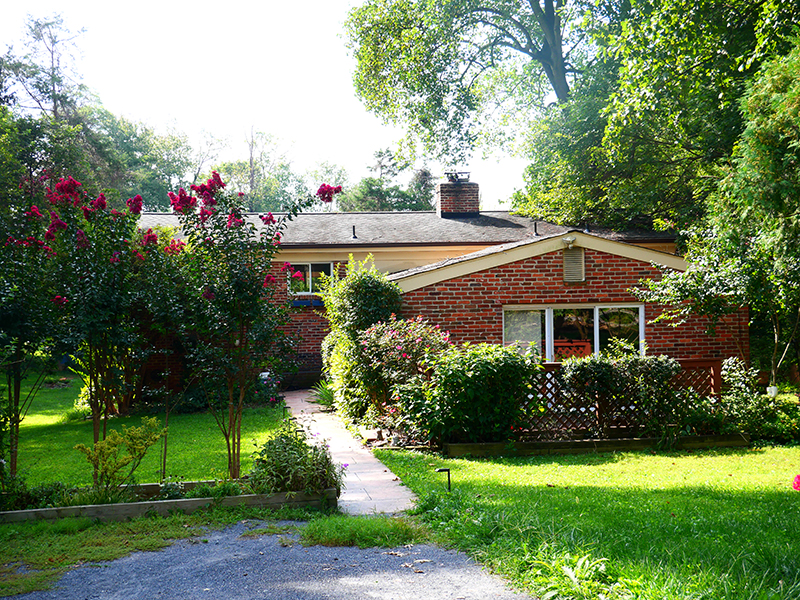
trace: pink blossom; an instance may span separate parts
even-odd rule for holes
[[[105,196],[101,193],[97,198],[90,203],[93,208],[97,210],[104,210],[107,208],[107,204]]]
[[[332,202],[334,195],[342,192],[342,187],[338,186],[334,187],[324,183],[317,189],[316,196],[323,202],[328,203]]]
[[[168,245],[164,248],[164,252],[169,255],[178,255],[186,244],[180,240],[172,239]]]
[[[202,295],[202,297],[208,300],[213,300],[215,299],[215,295],[209,288],[205,288],[201,295]]]
[[[200,219],[201,223],[205,223],[209,217],[213,215],[213,210],[203,207],[200,211]]]
[[[142,196],[138,194],[132,198],[129,198],[126,202],[127,205],[131,214],[135,214],[137,215],[141,213],[143,206],[143,201]]]
[[[43,216],[36,205],[33,205],[27,213],[26,211],[26,215],[33,218],[42,218]]]
[[[294,272],[291,277],[300,281],[304,281],[304,274],[298,271],[296,272]]]
[[[275,277],[270,274],[267,274],[265,278],[263,283],[263,287],[267,287],[268,285],[275,284],[277,281]]]
[[[76,233],[76,247],[79,249],[85,249],[90,247],[90,243],[84,231],[79,228]]]
[[[185,214],[196,206],[197,200],[191,196],[181,187],[177,195],[172,192],[167,192],[174,212]]]
[[[83,206],[82,208],[83,214],[85,219],[88,220],[92,217],[91,216],[95,211],[95,209],[93,209],[89,206]]]
[[[261,215],[259,216],[262,221],[265,225],[275,224],[276,220],[271,212],[270,212],[266,215]]]
[[[281,271],[284,272],[290,271],[292,268],[292,267],[291,263],[287,262],[284,262],[283,266],[281,267]]]
[[[153,232],[151,228],[149,228],[143,237],[140,243],[144,247],[153,244],[157,244],[158,238],[157,234]]]
[[[798,474],[795,478],[793,482],[793,489],[799,491],[800,491],[800,474]]]
[[[235,213],[231,213],[228,218],[227,227],[230,228],[242,226],[245,222],[241,219],[239,219]]]
[[[110,263],[119,263],[120,261],[119,254],[121,254],[117,251],[115,251],[110,258]]]
[[[51,219],[51,223],[50,227],[55,231],[60,230],[67,230],[67,224],[62,220],[60,218],[56,213],[51,211],[50,214]]]
[[[68,303],[68,299],[59,295],[56,295],[52,300],[53,303],[57,305],[62,307],[66,305]]]

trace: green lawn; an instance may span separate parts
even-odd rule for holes
[[[30,412],[21,424],[18,469],[29,485],[59,480],[68,485],[90,485],[92,480],[92,470],[84,455],[73,448],[78,443],[92,446],[92,421],[65,422],[64,415],[72,408],[81,386],[80,380],[71,375],[59,375],[68,377],[70,384],[65,388],[42,388],[34,400]],[[198,414],[170,415],[169,426],[167,472],[169,476],[189,480],[223,478],[227,477],[227,453],[224,439],[211,414]],[[242,471],[247,472],[252,462],[251,455],[256,443],[262,443],[282,420],[284,410],[280,407],[247,408],[243,416],[242,435]],[[160,481],[161,443],[151,448],[135,475],[140,483]],[[109,428],[121,431],[122,425],[137,426],[141,423],[139,416],[110,419]],[[164,415],[156,415],[163,423]]]
[[[496,459],[443,459],[413,452],[381,451],[377,455],[420,496],[419,514],[446,544],[466,551],[520,586],[550,598],[735,599],[795,599],[800,597],[800,493],[791,489],[792,480],[800,470],[800,447],[663,453],[625,453]],[[437,467],[451,469],[453,493],[446,492],[446,474],[434,472]]]

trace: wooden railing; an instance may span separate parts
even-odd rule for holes
[[[652,417],[637,401],[638,394],[636,389],[625,390],[611,398],[588,397],[563,386],[558,375],[562,363],[546,363],[545,368],[535,383],[530,403],[523,408],[527,418],[520,437],[530,440],[565,440],[570,439],[635,437],[641,434],[644,424]],[[703,360],[687,359],[678,361],[683,369],[671,381],[672,389],[685,390],[691,389],[700,397],[712,396],[719,397],[722,385],[721,374],[721,360]]]

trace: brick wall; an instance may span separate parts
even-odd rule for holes
[[[411,317],[420,314],[451,333],[451,340],[457,343],[466,342],[503,343],[502,305],[545,304],[608,304],[639,301],[627,290],[637,286],[640,279],[660,277],[659,271],[648,264],[637,260],[585,249],[586,282],[565,284],[562,279],[562,252],[554,252],[449,280],[404,294],[404,316]],[[645,333],[649,353],[670,355],[676,358],[723,358],[736,355],[750,358],[747,328],[748,317],[746,310],[729,318],[718,329],[715,337],[705,334],[705,320],[693,318],[686,324],[676,328],[664,323],[650,323],[661,311],[659,306],[647,305],[645,311],[646,320]]]

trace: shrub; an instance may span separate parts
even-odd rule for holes
[[[331,331],[322,344],[323,365],[326,376],[331,382],[336,400],[336,405],[346,420],[355,421],[362,419],[366,413],[375,394],[369,385],[370,378],[365,369],[365,364],[358,345],[359,332],[368,328],[375,323],[386,320],[399,311],[401,306],[400,288],[374,267],[371,256],[361,262],[355,261],[351,255],[346,274],[340,279],[336,274],[323,278],[320,295],[324,302]]]
[[[314,402],[318,404],[324,411],[333,411],[335,398],[333,386],[327,380],[321,380],[314,385],[311,392]]]
[[[514,347],[485,344],[465,345],[451,346],[432,361],[432,373],[430,381],[417,383],[403,388],[405,408],[419,430],[427,433],[428,438],[442,443],[453,442],[500,442],[515,437],[514,430],[522,424],[524,405],[529,402],[531,383],[542,366],[531,354],[520,355]]]
[[[189,490],[185,495],[186,498],[212,498],[215,500],[220,500],[225,497],[232,496],[238,496],[242,494],[242,489],[240,484],[235,481],[219,481],[210,483],[202,483]]]
[[[634,353],[616,351],[609,354],[597,354],[565,361],[560,374],[562,387],[582,397],[595,399],[598,406],[595,435],[604,435],[610,422],[619,408],[634,403],[637,408],[638,423],[644,435],[660,437],[662,445],[671,446],[683,428],[687,419],[690,394],[676,390],[671,382],[681,369],[680,364],[674,359],[664,356],[644,356]]]
[[[749,434],[753,440],[783,443],[800,440],[800,408],[797,402],[797,397],[792,394],[784,394],[772,399],[761,393],[758,384],[758,373],[756,369],[748,369],[741,359],[733,357],[723,361],[722,375],[726,391],[722,398],[724,409],[732,428]]]
[[[355,261],[351,255],[348,262],[346,275],[341,279],[334,273],[331,277],[324,276],[320,296],[325,304],[326,316],[330,323],[331,330],[342,330],[354,340],[359,331],[369,328],[372,324],[389,319],[390,315],[399,313],[402,304],[401,291],[398,285],[389,281],[386,275],[378,271],[373,263],[371,255],[361,262]]]
[[[83,453],[93,467],[95,475],[94,490],[108,494],[120,489],[124,485],[133,483],[134,473],[143,459],[149,447],[156,443],[165,433],[156,418],[143,417],[141,427],[127,427],[123,425],[123,434],[111,429],[106,438],[95,443],[91,449],[82,444],[78,444],[74,447]]]
[[[303,491],[309,493],[318,493],[329,488],[336,488],[338,494],[343,486],[343,474],[345,466],[335,465],[327,447],[319,444],[309,444],[303,431],[298,429],[293,421],[285,421],[279,431],[255,452],[253,469],[249,474],[249,485],[253,493],[266,494]]]

